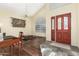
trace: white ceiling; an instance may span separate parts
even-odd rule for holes
[[[0,8],[4,8],[5,10],[6,12],[6,10],[11,11],[16,14],[19,15],[23,16],[24,15],[31,16],[35,14],[44,4],[42,3],[0,3]]]
[[[70,4],[71,3],[50,3],[49,5],[51,9],[55,9],[61,7],[65,5]]]
[[[13,13],[15,15],[22,16],[27,15],[28,16],[32,16],[41,8],[46,4],[43,3],[0,3],[0,10],[3,9],[1,10],[5,9],[3,10],[9,12],[12,14]],[[58,8],[67,4],[69,3],[50,3],[49,6],[49,8],[53,9]]]

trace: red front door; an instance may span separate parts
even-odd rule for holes
[[[56,28],[56,42],[66,43],[67,44],[71,44],[71,14],[69,13],[67,14],[65,14],[56,16],[56,26],[55,24]]]
[[[55,17],[51,17],[51,40],[54,41],[55,41]]]

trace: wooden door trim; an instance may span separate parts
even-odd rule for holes
[[[71,15],[71,13],[65,13],[63,14],[57,15],[55,16],[60,16]]]

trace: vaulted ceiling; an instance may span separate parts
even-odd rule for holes
[[[1,9],[7,12],[7,13],[10,12],[12,14],[20,16],[26,16],[24,15],[28,16],[32,16],[39,11],[39,9],[43,7],[45,4],[46,3],[0,3],[0,12],[1,10]],[[53,9],[58,8],[67,4],[69,3],[49,3],[49,8]]]
[[[6,11],[10,12],[9,11],[12,13],[16,13],[15,14],[23,16],[24,15],[31,16],[35,14],[39,9],[43,7],[44,4],[42,3],[0,3],[0,9],[4,10],[3,9]]]

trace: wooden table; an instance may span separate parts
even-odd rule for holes
[[[14,48],[17,44],[19,51],[18,49],[19,53],[20,56],[20,53],[21,43],[22,43],[19,38],[15,38],[17,39],[10,39],[2,41],[0,41],[0,48],[5,48],[10,47],[10,48],[11,55],[13,51],[14,53]]]

